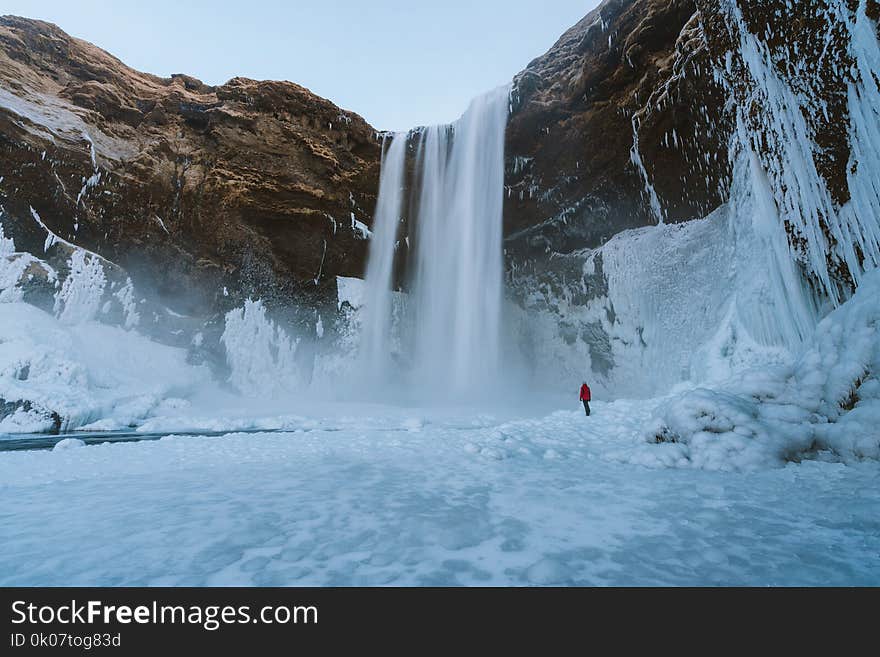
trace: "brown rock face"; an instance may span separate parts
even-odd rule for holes
[[[32,217],[31,207],[58,236],[103,256],[128,271],[142,291],[180,313],[206,316],[239,303],[247,295],[313,308],[334,298],[336,275],[361,275],[367,242],[354,220],[369,224],[377,190],[380,149],[374,130],[359,116],[339,108],[296,84],[236,78],[215,88],[182,74],[166,79],[134,71],[106,53],[43,22],[7,16],[0,18],[0,199],[4,229],[21,250],[40,252],[45,234]]]
[[[508,253],[520,264],[546,253],[565,253],[599,245],[621,230],[665,221],[674,222],[704,216],[723,200],[730,174],[726,152],[728,129],[722,88],[714,80],[709,54],[695,3],[691,0],[608,0],[563,35],[548,53],[532,62],[514,81],[514,110],[508,127],[508,197],[505,208]]]

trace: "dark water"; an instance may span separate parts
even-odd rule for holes
[[[71,432],[59,434],[10,434],[0,433],[0,451],[41,450],[51,449],[59,442],[68,438],[74,438],[82,441],[87,445],[93,445],[104,443],[134,442],[156,440],[168,435],[183,436],[201,436],[214,437],[226,435],[233,433],[275,433],[279,430],[252,429],[254,430],[194,431],[168,431],[151,433],[128,431],[98,432]]]

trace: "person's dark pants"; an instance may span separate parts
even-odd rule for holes
[[[585,410],[586,416],[590,416],[590,410],[589,401],[585,400],[582,400],[583,405]]]

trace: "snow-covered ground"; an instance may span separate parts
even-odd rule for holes
[[[721,384],[681,386],[650,400],[596,401],[590,418],[577,406],[549,413],[536,404],[513,409],[383,405],[291,395],[275,400],[235,395],[210,381],[205,371],[186,365],[183,351],[157,345],[131,331],[85,322],[65,326],[57,317],[17,302],[3,303],[0,383],[10,400],[20,393],[42,406],[62,410],[75,424],[109,429],[134,425],[141,433],[230,430],[223,436],[169,436],[153,442],[83,446],[70,439],[52,451],[0,452],[1,534],[0,585],[245,584],[263,585],[450,584],[740,584],[765,585],[880,584],[880,384],[880,271],[867,276],[855,297],[825,318],[802,353],[786,364],[743,371]],[[33,420],[25,410],[6,419]],[[253,429],[279,433],[233,433]]]
[[[847,464],[812,461],[739,473],[662,467],[655,445],[634,443],[628,438],[653,412],[644,402],[596,403],[590,419],[577,409],[521,420],[423,415],[389,407],[384,415],[358,416],[366,408],[351,407],[352,416],[303,419],[302,429],[273,434],[231,434],[221,437],[167,437],[158,441],[0,454],[2,550],[0,554],[0,585],[381,585],[716,584],[771,585],[880,584],[880,467],[876,461]],[[632,464],[638,454],[648,466]]]

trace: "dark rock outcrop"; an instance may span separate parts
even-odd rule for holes
[[[607,0],[562,36],[556,44],[515,78],[507,144],[506,248],[514,271],[542,270],[548,258],[598,246],[621,230],[663,222],[672,223],[706,216],[728,198],[731,181],[731,158],[739,147],[753,150],[761,161],[795,257],[820,294],[845,299],[858,279],[851,270],[876,256],[876,245],[859,242],[867,217],[845,217],[857,164],[851,158],[850,93],[859,93],[860,83],[871,88],[880,72],[859,70],[852,55],[859,48],[856,24],[861,3],[848,0],[773,1],[758,3],[735,0]],[[807,208],[788,172],[791,142],[810,143],[801,159],[821,178],[814,184],[829,195]],[[878,3],[872,0],[862,5],[877,32]],[[856,247],[839,243],[849,234],[855,235]],[[817,214],[818,232],[809,224],[811,214]],[[780,97],[768,99],[768,83]],[[752,51],[750,65],[744,60],[744,49]],[[801,115],[804,135],[796,134]]]
[[[722,201],[730,175],[726,152],[728,129],[723,88],[717,83],[694,0],[607,0],[561,37],[549,52],[534,61],[516,77],[513,95],[514,109],[508,127],[508,196],[504,212],[508,251],[520,264],[546,253],[564,253],[599,245],[621,230],[663,222],[675,222],[704,216]]]

